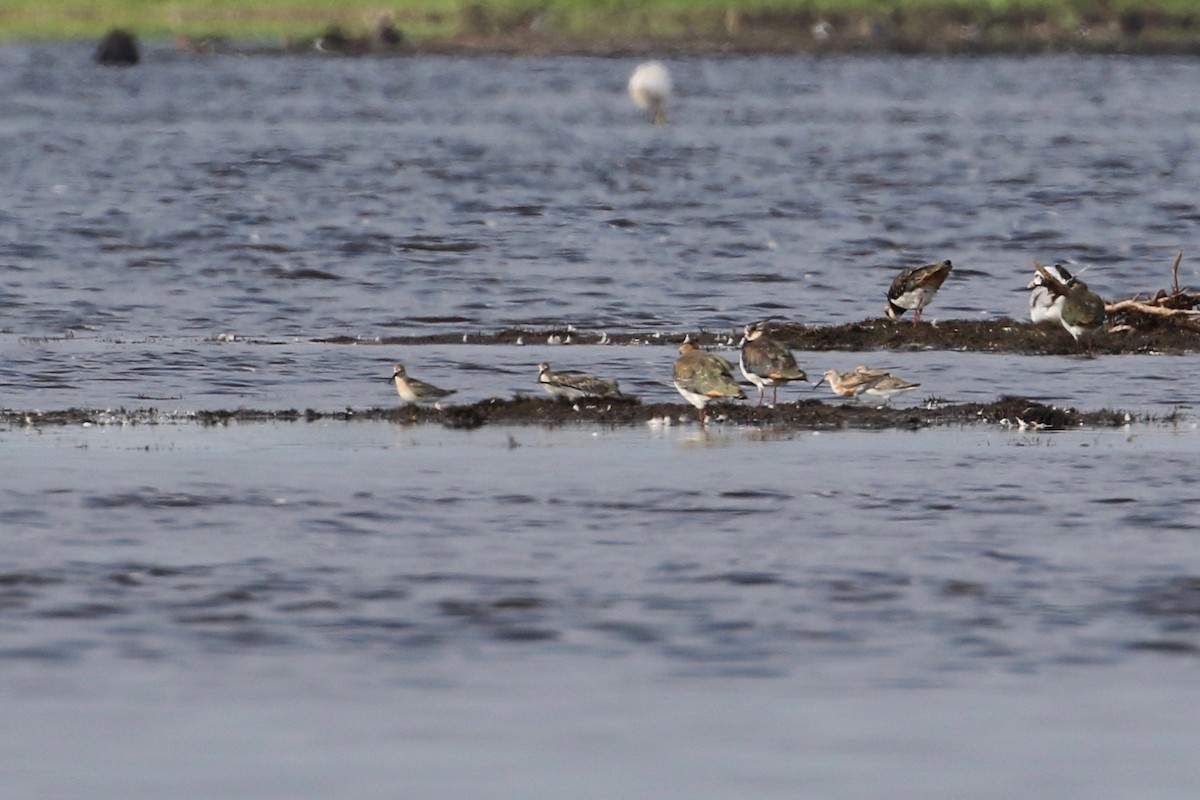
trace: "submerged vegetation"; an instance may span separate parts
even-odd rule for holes
[[[384,20],[403,34],[405,45],[415,50],[464,49],[486,51],[629,52],[633,51],[724,52],[755,51],[778,52],[1038,52],[1068,50],[1103,52],[1200,52],[1200,9],[1193,0],[649,0],[408,0],[402,4],[374,0],[60,0],[5,0],[0,6],[0,39],[97,39],[112,27],[126,28],[142,39],[228,39],[282,44],[308,42],[334,29],[350,37],[368,37]]]

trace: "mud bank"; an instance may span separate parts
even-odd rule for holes
[[[1050,324],[1035,325],[1010,319],[980,321],[946,320],[935,323],[871,319],[837,326],[809,326],[778,321],[771,333],[796,350],[831,350],[854,351],[877,350],[941,350],[1038,355],[1073,355],[1082,350],[1061,326]],[[508,329],[493,333],[474,332],[392,337],[335,337],[314,340],[326,344],[387,345],[414,346],[436,344],[555,344],[680,345],[686,338],[706,346],[738,344],[742,331],[614,332],[564,328]],[[1093,341],[1093,354],[1179,354],[1200,350],[1200,333],[1164,324],[1150,327],[1117,329]]]
[[[58,411],[0,411],[0,425],[9,430],[68,425],[105,426],[183,424],[218,425],[244,423],[344,421],[384,421],[402,425],[438,424],[457,429],[474,429],[488,424],[558,426],[580,424],[615,426],[697,424],[695,409],[682,403],[641,404],[636,398],[570,403],[518,395],[511,399],[491,398],[467,405],[449,405],[440,410],[407,406],[334,411],[233,409],[167,413],[154,408],[105,410],[75,408]],[[1081,411],[1047,405],[1026,398],[1005,396],[991,403],[943,404],[931,399],[919,407],[894,407],[851,402],[839,403],[811,399],[772,408],[733,403],[709,405],[710,425],[762,426],[777,430],[915,430],[932,427],[988,424],[1034,430],[1063,430],[1084,427],[1116,427],[1134,422],[1167,422],[1171,419],[1152,419],[1114,410]]]
[[[362,21],[332,19],[320,34],[290,34],[279,44],[240,44],[226,32],[178,38],[179,49],[194,52],[244,52],[336,56],[419,56],[424,55],[481,56],[712,57],[743,55],[790,55],[831,56],[892,54],[913,55],[1032,55],[1066,53],[1143,55],[1200,54],[1200,24],[1194,11],[1149,8],[1121,10],[1106,4],[1083,10],[985,5],[973,7],[950,3],[907,10],[895,6],[819,10],[815,8],[701,9],[669,12],[646,9],[636,25],[624,14],[572,23],[555,14],[490,8],[482,4],[467,5],[457,17],[438,14],[424,20],[411,18],[376,30],[364,29]],[[410,36],[406,23],[426,31]]]

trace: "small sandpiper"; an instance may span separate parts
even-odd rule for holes
[[[867,378],[880,378],[890,374],[883,370],[870,368],[864,364],[860,364],[855,367],[854,372],[857,375]]]
[[[672,91],[672,78],[666,66],[661,61],[650,61],[640,64],[635,70],[628,81],[628,91],[638,108],[653,113],[654,125],[663,125],[666,121],[665,107]]]
[[[745,399],[745,394],[733,378],[733,364],[717,354],[702,351],[693,342],[685,342],[679,349],[680,355],[674,365],[673,382],[680,394],[698,410],[701,425],[706,424],[706,406],[710,401],[728,398]]]
[[[793,353],[784,343],[767,335],[768,320],[747,324],[744,329],[739,364],[740,370],[746,379],[757,387],[759,397],[758,406],[763,404],[765,391],[764,386],[773,387],[772,408],[776,406],[778,387],[794,380],[807,381],[807,375],[798,365]]]
[[[1030,290],[1029,303],[1030,320],[1035,324],[1046,322],[1061,324],[1061,310],[1066,296],[1052,291],[1041,275],[1035,271],[1035,275],[1026,288]],[[1075,278],[1060,264],[1044,267],[1065,286],[1069,289],[1075,282]]]
[[[839,373],[836,369],[827,369],[821,379],[812,387],[815,388],[823,383],[827,383],[835,394],[842,397],[852,397],[856,398],[866,390],[871,383],[880,379],[887,374],[876,370],[870,370],[861,365],[852,372]]]
[[[891,398],[917,388],[920,384],[907,381],[887,373],[867,383],[865,390],[866,394],[883,398],[886,403],[890,403]]]
[[[1043,265],[1035,262],[1035,268],[1051,292],[1064,298],[1061,313],[1061,323],[1077,342],[1085,344],[1089,355],[1091,355],[1091,339],[1103,329],[1106,319],[1105,303],[1099,296],[1089,290],[1086,283],[1076,278],[1069,284],[1062,282]]]
[[[547,362],[539,363],[538,382],[554,397],[560,400],[569,401],[587,397],[621,397],[617,380],[606,379],[593,375],[575,371],[553,372]]]
[[[398,394],[406,403],[418,405],[423,404],[433,404],[440,409],[439,400],[453,394],[458,390],[445,390],[407,375],[405,367],[400,363],[394,365],[394,372],[389,380],[394,382]]]
[[[919,321],[924,307],[929,304],[952,270],[952,264],[949,259],[939,263],[906,269],[895,278],[887,293],[887,305],[885,310],[889,319],[897,320],[908,310],[914,310],[914,324]]]

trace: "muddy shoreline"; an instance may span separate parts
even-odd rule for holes
[[[1102,28],[1099,34],[1084,30],[1048,34],[1021,30],[994,37],[980,36],[968,27],[917,35],[876,34],[870,22],[855,21],[851,32],[834,40],[817,39],[805,31],[764,32],[730,37],[691,36],[654,38],[638,37],[586,37],[516,35],[466,36],[424,40],[394,51],[359,50],[332,55],[464,56],[645,58],[716,58],[766,55],[823,57],[896,55],[913,56],[1039,56],[1063,54],[1151,56],[1200,56],[1200,35],[1190,29],[1172,30],[1170,36],[1144,37],[1111,33],[1111,26]],[[287,44],[281,52],[287,54],[308,53],[311,47],[307,42]]]
[[[317,35],[288,37],[278,45],[241,41],[223,34],[177,37],[178,49],[196,53],[226,52],[318,56],[480,56],[551,57],[558,56],[678,58],[769,55],[836,56],[890,55],[951,56],[1086,54],[1155,56],[1168,55],[1200,55],[1200,14],[1188,10],[1116,9],[1106,5],[1078,13],[1049,7],[975,8],[949,4],[916,9],[881,7],[820,12],[810,9],[698,9],[658,19],[655,36],[630,30],[626,17],[597,22],[590,31],[579,32],[557,27],[553,18],[533,11],[509,11],[471,4],[456,17],[439,16],[438,23],[452,31],[410,38],[401,25],[369,31],[352,22],[344,29],[333,21]]]
[[[273,422],[384,421],[400,425],[439,424],[452,429],[473,429],[488,425],[531,426],[597,425],[611,427],[697,425],[695,409],[683,403],[643,404],[635,398],[571,403],[520,395],[510,399],[490,398],[472,404],[450,405],[440,409],[406,406],[329,411],[240,409],[166,412],[155,408],[103,410],[78,408],[55,411],[0,410],[0,426],[8,430],[61,426],[103,426],[197,424],[206,426]],[[757,426],[775,431],[904,430],[984,424],[1032,431],[1117,427],[1135,422],[1171,423],[1172,419],[1139,417],[1117,410],[1082,411],[1052,406],[1021,397],[1004,396],[991,403],[949,404],[931,400],[919,407],[894,407],[860,403],[808,399],[771,408],[745,403],[712,404],[709,408],[710,425]]]
[[[1040,355],[1077,355],[1082,350],[1060,325],[1034,324],[1007,319],[981,321],[953,320],[914,324],[908,318],[895,322],[880,318],[833,326],[814,326],[778,321],[771,333],[797,351],[939,350]],[[512,328],[493,333],[475,332],[403,336],[361,337],[339,336],[313,340],[322,344],[415,346],[463,343],[491,345],[571,344],[658,345],[679,346],[686,338],[705,346],[737,346],[742,331],[615,332],[577,329],[565,326],[552,328]],[[1093,341],[1093,354],[1180,354],[1200,351],[1200,333],[1165,323],[1135,328],[1121,326]]]

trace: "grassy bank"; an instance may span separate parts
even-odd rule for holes
[[[410,48],[449,46],[489,50],[525,48],[562,51],[635,50],[672,45],[684,50],[818,51],[823,50],[1003,51],[1077,49],[1107,51],[1166,50],[1200,52],[1200,5],[1194,0],[647,0],[408,0],[392,3],[382,0],[18,0],[0,1],[0,39],[96,39],[111,27],[124,27],[143,39],[219,37],[268,43],[309,40],[334,26],[367,42],[382,15],[388,14]]]

